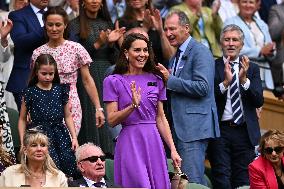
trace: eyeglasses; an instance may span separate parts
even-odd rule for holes
[[[278,154],[282,152],[284,147],[280,146],[279,146],[272,148],[273,147],[268,147],[264,149],[264,152],[267,154],[272,154],[274,150],[277,154]]]
[[[91,156],[81,160],[80,162],[84,161],[88,161],[92,163],[97,162],[97,161],[100,157],[100,159],[103,163],[106,159],[106,156],[104,155],[100,156]]]

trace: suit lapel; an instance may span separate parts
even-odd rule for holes
[[[218,72],[214,74],[218,74],[220,78],[220,82],[224,81],[224,69],[225,67],[224,62],[222,57],[218,59],[217,62],[217,66],[216,64],[217,67],[216,72]]]
[[[189,43],[184,53],[183,54],[183,55],[180,59],[180,60],[176,73],[177,78],[180,74],[186,62],[188,62],[189,56],[190,56],[190,52],[192,48],[196,42],[193,38],[191,38]]]
[[[27,17],[32,24],[32,25],[36,31],[41,31],[41,26],[39,21],[31,6],[29,5],[28,5],[25,12]]]

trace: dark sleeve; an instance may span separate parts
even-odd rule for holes
[[[39,31],[35,31],[32,27],[32,23],[30,23],[25,19],[29,19],[30,18],[25,18],[25,15],[24,15],[14,11],[9,14],[8,18],[12,20],[13,24],[13,27],[11,33],[11,37],[15,45],[19,48],[24,51],[32,51],[44,43],[44,31],[43,26]]]
[[[251,73],[248,78],[250,79],[250,85],[248,89],[249,90],[244,90],[241,86],[241,95],[251,104],[256,108],[258,108],[262,106],[264,102],[262,84],[260,76],[260,71],[258,65],[254,64],[255,63],[250,63]]]

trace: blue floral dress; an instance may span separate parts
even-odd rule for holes
[[[76,168],[76,164],[74,152],[71,148],[72,145],[70,135],[66,126],[64,122],[64,106],[68,103],[69,95],[69,85],[65,84],[54,84],[50,90],[43,90],[36,86],[31,87],[27,88],[24,92],[24,99],[26,104],[27,110],[30,115],[32,122],[27,128],[36,127],[44,132],[48,136],[50,144],[49,147],[49,153],[58,168],[62,171],[68,176],[75,177],[77,173]]]

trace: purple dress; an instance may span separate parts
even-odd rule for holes
[[[118,102],[118,109],[121,110],[132,104],[132,95],[130,87],[131,81],[135,81],[137,89],[141,86],[141,99],[140,108],[136,109],[127,117],[122,124],[123,126],[118,138],[115,149],[114,166],[114,171],[115,183],[124,187],[136,187],[154,189],[170,189],[170,183],[167,168],[165,152],[156,124],[157,108],[158,101],[166,100],[166,89],[161,78],[149,73],[139,75],[110,75],[104,80],[103,89],[103,96],[104,102]]]

